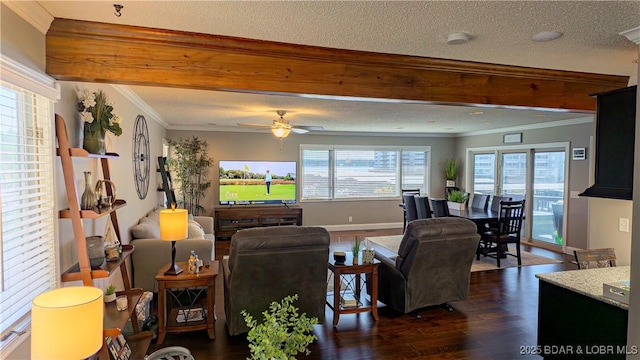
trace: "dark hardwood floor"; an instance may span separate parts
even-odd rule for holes
[[[450,303],[456,311],[450,312],[440,307],[427,308],[420,311],[421,319],[391,311],[380,304],[379,315],[381,321],[375,322],[370,314],[341,315],[338,327],[332,327],[332,312],[327,306],[325,324],[315,326],[315,334],[319,339],[310,346],[311,355],[297,357],[309,359],[489,359],[541,358],[537,356],[520,355],[520,347],[536,345],[537,333],[538,281],[534,274],[578,268],[565,259],[565,255],[523,244],[523,249],[540,255],[566,261],[559,264],[549,264],[471,273],[469,301]],[[249,357],[248,343],[245,336],[230,337],[227,332],[224,313],[222,274],[216,279],[216,340],[209,340],[205,331],[199,331],[167,335],[162,345],[152,344],[149,352],[165,346],[178,345],[189,348],[196,359],[244,359]],[[332,249],[347,248],[357,235],[376,236],[400,234],[400,229],[338,232],[331,233]],[[216,259],[228,254],[228,241],[216,241]]]

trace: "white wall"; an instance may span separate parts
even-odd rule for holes
[[[627,218],[631,222],[633,201],[597,198],[589,198],[589,226],[588,249],[614,247],[617,259],[617,265],[621,266],[626,265],[630,265],[631,255],[631,236],[634,224],[630,224],[630,232],[620,232],[618,224],[620,218]]]

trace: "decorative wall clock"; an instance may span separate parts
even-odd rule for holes
[[[138,115],[134,124],[133,147],[133,163],[136,189],[139,199],[145,199],[148,192],[150,173],[150,153],[148,129],[145,117],[142,115]]]

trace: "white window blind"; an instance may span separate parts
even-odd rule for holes
[[[360,199],[391,198],[400,196],[401,188],[419,188],[426,194],[429,172],[429,147],[405,150],[394,147],[370,147],[362,146],[338,147],[327,145],[301,145],[302,200]]]
[[[399,151],[363,150],[341,150],[339,149],[335,151],[335,175],[336,191],[334,195],[335,198],[375,198],[392,197],[397,195],[397,189],[398,165],[397,161]]]
[[[302,180],[303,184],[302,191],[302,199],[330,199],[331,195],[332,181],[330,173],[330,150],[315,150],[307,149],[302,151],[302,165],[303,173]]]
[[[1,218],[0,239],[1,255],[0,270],[0,329],[2,336],[0,343],[3,349],[13,336],[8,336],[17,324],[28,317],[32,299],[39,294],[57,286],[55,236],[55,220],[53,159],[51,106],[53,101],[45,97],[2,81],[0,88],[0,214]]]
[[[421,194],[428,195],[428,177],[430,173],[429,168],[430,167],[429,160],[429,152],[424,150],[406,150],[402,152],[402,189],[420,189]]]

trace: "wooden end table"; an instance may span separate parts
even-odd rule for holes
[[[180,262],[176,264],[185,270],[177,275],[163,275],[171,265],[167,263],[160,268],[155,278],[158,283],[158,307],[159,327],[157,344],[162,344],[167,332],[181,332],[207,329],[209,339],[215,339],[214,313],[215,309],[215,279],[219,272],[219,261],[212,261],[209,268],[203,266],[198,274],[190,274],[188,270],[188,262]],[[186,321],[182,322],[177,321],[178,314],[184,318],[190,308],[196,314],[198,309],[206,311],[206,316],[190,320],[186,317]],[[206,291],[206,302],[203,304],[200,298]],[[183,303],[182,295],[186,298],[189,303]]]
[[[343,265],[335,264],[334,258],[330,257],[328,265],[329,270],[333,272],[334,289],[333,294],[328,293],[327,300],[327,304],[334,311],[333,322],[333,327],[337,326],[340,314],[351,314],[371,311],[373,318],[377,321],[379,320],[377,308],[378,288],[378,269],[381,262],[375,258],[372,264],[353,264],[353,259],[352,254],[347,253],[347,259]],[[371,286],[371,292],[370,301],[368,301],[361,296],[361,277],[362,273],[366,275],[365,281]],[[341,298],[352,295],[356,300],[358,305],[352,306],[343,306],[341,303]],[[346,289],[341,290],[340,285],[344,275],[354,275],[353,278],[346,281]]]

